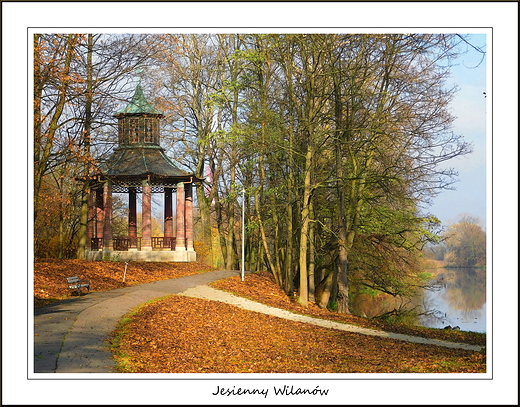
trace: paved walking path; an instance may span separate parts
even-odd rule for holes
[[[207,286],[207,283],[240,274],[236,271],[215,271],[206,273],[118,289],[105,292],[94,292],[82,297],[71,298],[35,310],[34,323],[34,373],[113,373],[115,365],[106,341],[109,335],[117,326],[120,319],[133,308],[144,302],[167,295],[176,294],[224,302],[248,310],[272,315],[291,320],[362,334],[433,345],[479,351],[480,346],[417,337],[381,331],[300,315],[245,299]]]
[[[93,292],[81,297],[73,297],[50,305],[35,309],[34,316],[34,373],[107,373],[114,372],[115,363],[112,359],[106,340],[111,332],[116,328],[120,319],[133,308],[142,303],[165,295],[178,294],[190,288],[221,279],[237,275],[238,271],[214,271],[173,279],[165,280],[102,292]]]

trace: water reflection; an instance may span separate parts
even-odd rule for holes
[[[452,326],[459,326],[462,331],[486,332],[486,269],[466,268],[468,269],[437,269],[437,276],[443,283],[439,290],[425,290],[423,301],[423,306],[431,315],[421,317],[421,325],[434,328],[442,328],[448,325]]]

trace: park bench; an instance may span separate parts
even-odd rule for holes
[[[86,280],[80,280],[78,276],[75,276],[71,277],[67,277],[67,282],[69,286],[69,289],[74,290],[71,292],[75,292],[79,295],[81,295],[81,288],[85,287],[85,289],[86,287],[89,293],[90,289],[90,282]]]

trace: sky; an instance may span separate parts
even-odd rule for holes
[[[473,153],[449,161],[447,165],[456,169],[459,174],[458,181],[453,186],[454,190],[445,190],[434,199],[434,204],[429,209],[430,213],[438,217],[445,226],[457,222],[462,215],[468,214],[480,219],[485,229],[486,223],[486,194],[487,147],[488,133],[486,127],[489,117],[487,117],[487,103],[491,100],[485,96],[490,93],[487,87],[487,69],[490,59],[487,54],[482,61],[482,54],[468,46],[468,52],[457,59],[452,70],[452,75],[448,83],[457,85],[459,89],[452,103],[453,114],[457,117],[453,126],[453,132],[458,135],[462,135],[466,141],[473,145]],[[469,38],[472,44],[486,51],[487,34],[474,34]]]

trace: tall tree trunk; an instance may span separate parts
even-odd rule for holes
[[[255,208],[259,226],[261,237],[262,246],[264,251],[270,268],[277,284],[281,287],[283,283],[282,276],[280,270],[276,268],[276,264],[273,260],[267,239],[260,209],[260,195],[258,187],[255,193]]]
[[[255,191],[255,208],[259,226],[263,250],[270,268],[274,276],[276,283],[283,288],[283,276],[279,259],[278,247],[279,243],[275,238],[271,248],[266,233],[265,226],[263,220],[263,214],[260,209],[261,204],[264,200],[262,199],[263,193],[267,180],[266,171],[267,165],[265,157],[269,157],[269,146],[267,138],[266,129],[268,122],[268,83],[269,71],[268,54],[263,43],[257,43],[258,49],[265,53],[266,63],[261,65],[260,68],[256,67],[256,75],[259,85],[259,97],[261,129],[260,132],[260,147],[261,151],[258,152],[259,162],[259,186]],[[275,227],[277,227],[278,220],[276,220]]]
[[[323,309],[326,309],[329,303],[332,294],[333,288],[335,281],[336,271],[329,270],[328,274],[326,274],[324,278],[316,288],[315,295],[318,306]]]
[[[210,184],[207,189],[203,187],[199,188],[196,188],[197,199],[199,204],[200,226],[202,231],[202,241],[206,253],[206,257],[204,260],[208,265],[215,266],[214,262],[213,239],[211,216],[212,206],[217,189],[215,183],[212,179]],[[202,179],[206,178],[206,172],[205,162],[206,148],[203,142],[199,142],[198,146],[196,172],[197,177]],[[215,167],[213,159],[210,157],[208,166],[211,173],[211,177],[218,178],[218,174],[215,174],[214,167]]]
[[[281,287],[283,286],[283,277],[280,270],[277,266],[276,262],[272,255],[267,238],[264,225],[262,213],[260,209],[261,201],[261,197],[263,194],[263,184],[264,186],[266,177],[264,159],[265,152],[263,150],[259,155],[259,174],[260,172],[259,187],[255,191],[255,209],[258,222],[263,250],[267,259],[270,268],[275,278],[276,283]],[[261,132],[262,138],[262,149],[264,149],[266,145],[265,140],[265,126],[263,123]]]
[[[237,268],[237,258],[235,236],[235,204],[237,195],[235,190],[237,157],[237,149],[235,137],[232,136],[229,143],[231,148],[230,157],[230,195],[231,199],[228,199],[228,233],[226,239],[226,255],[225,259],[226,269],[233,270]],[[235,85],[233,89],[233,95],[230,108],[231,110],[231,129],[234,130],[238,124],[238,110],[239,96],[238,89]],[[231,59],[229,67],[231,80],[232,83],[236,83],[238,79],[238,71],[235,60]],[[238,42],[236,36],[233,46],[234,51],[238,51]]]
[[[308,244],[309,236],[310,214],[311,186],[311,177],[313,153],[311,145],[313,144],[309,141],[307,148],[305,167],[304,189],[301,216],[300,248],[299,253],[299,270],[300,276],[299,299],[300,304],[306,307],[308,306]]]
[[[337,311],[341,313],[350,313],[349,302],[348,267],[347,236],[348,228],[345,209],[347,204],[345,200],[344,177],[343,148],[342,149],[343,141],[342,135],[347,134],[346,124],[343,118],[343,107],[341,101],[341,95],[338,76],[334,75],[335,122],[336,128],[335,147],[337,191],[338,207],[337,215],[338,231],[337,246],[338,244],[338,254],[335,266],[334,280],[334,284],[337,288]]]
[[[79,241],[78,239],[77,259],[85,259],[85,251],[87,240],[88,206],[89,196],[90,191],[89,186],[90,160],[91,131],[92,121],[93,86],[92,58],[93,46],[93,35],[88,33],[87,42],[87,84],[86,93],[85,116],[84,132],[82,141],[83,145],[83,175],[83,182],[81,194],[81,198],[80,221],[78,233]]]
[[[214,267],[213,260],[212,238],[211,225],[211,200],[206,197],[205,193],[204,188],[196,188],[197,198],[199,205],[200,226],[202,233],[202,240],[206,255],[206,258],[204,259],[205,263]]]
[[[34,57],[34,97],[33,114],[34,121],[33,148],[35,172],[35,188],[36,186],[36,177],[37,163],[39,163],[41,158],[40,154],[41,144],[41,120],[42,122],[41,113],[41,100],[43,89],[43,81],[41,75],[41,61],[39,57],[40,53],[39,44],[40,35],[35,34],[33,38]],[[39,194],[35,189],[34,200],[34,210],[33,219],[36,220],[37,216],[39,198]]]
[[[309,256],[308,264],[309,262],[308,271],[308,300],[311,302],[315,302],[315,275],[316,263],[315,232],[316,224],[314,221],[315,217],[313,201],[311,200],[309,209],[311,220],[309,227]]]
[[[236,259],[235,252],[235,190],[235,176],[236,172],[234,164],[232,165],[230,171],[230,193],[231,197],[228,197],[227,202],[227,219],[228,225],[227,230],[227,234],[225,238],[226,253],[225,260],[225,266],[226,270],[232,270],[236,269],[235,260]]]
[[[225,263],[227,258],[227,254],[226,233],[223,220],[223,211],[222,207],[223,205],[221,201],[218,193],[216,193],[215,200],[215,208],[216,220],[218,232],[219,243],[221,251],[222,257],[224,263],[223,266],[226,267]]]
[[[34,152],[33,150],[35,164],[40,161],[41,135],[41,100],[43,89],[43,81],[41,75],[40,45],[39,43],[40,35],[35,34],[33,38],[34,57],[34,100],[33,104],[34,122],[34,137],[33,142]]]
[[[285,258],[284,273],[285,290],[287,294],[292,295],[294,290],[294,274],[295,270],[294,261],[296,218],[297,210],[295,207],[296,198],[295,189],[296,182],[295,177],[295,148],[294,125],[297,102],[295,100],[295,94],[293,84],[293,69],[292,60],[286,60],[283,64],[287,89],[289,111],[287,120],[288,124],[288,134],[289,148],[288,152],[287,181],[287,209],[286,213],[287,235],[287,253]],[[289,53],[285,53],[284,58],[292,58]]]
[[[294,287],[293,280],[293,262],[294,240],[294,213],[293,208],[294,194],[293,190],[294,186],[294,177],[292,173],[292,167],[289,169],[290,173],[288,177],[287,184],[288,188],[287,197],[288,202],[286,218],[287,228],[287,253],[285,258],[284,275],[284,289],[287,294],[292,295]],[[292,151],[290,153],[292,156]]]

